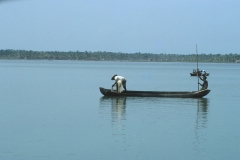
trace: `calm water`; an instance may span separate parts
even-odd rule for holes
[[[127,89],[132,90],[190,91],[198,90],[196,77],[190,77],[190,72],[196,67],[196,63],[187,63],[105,62],[69,61],[10,61],[0,60],[0,72],[1,76],[0,83],[0,108],[0,159],[34,160],[45,159],[53,160],[90,159],[116,160],[129,159],[151,160],[168,159],[189,160],[196,159],[236,160],[240,159],[240,108],[239,104],[240,98],[240,64],[222,64],[212,63],[208,64],[200,63],[199,68],[211,73],[208,78],[210,93],[205,98],[199,99],[164,98],[104,98],[99,91],[99,86],[109,88],[114,82],[109,79],[115,74],[127,77]]]

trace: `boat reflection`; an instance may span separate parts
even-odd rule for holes
[[[106,113],[109,113],[109,108],[111,105],[111,113],[110,111],[111,116],[107,117],[107,119],[111,118],[112,137],[114,142],[119,144],[117,145],[120,146],[121,146],[122,150],[125,150],[126,146],[126,123],[126,97],[102,97],[100,100],[100,104],[102,115],[104,112],[104,118],[106,118]]]
[[[206,113],[208,110],[208,105],[209,101],[208,98],[199,98],[198,101],[198,113]]]
[[[194,149],[195,149],[197,155],[199,156],[204,155],[204,147],[206,142],[207,144],[206,130],[208,126],[207,127],[208,121],[208,110],[209,100],[206,98],[200,98],[202,99],[198,99],[197,104],[197,114],[194,131],[195,135]]]
[[[150,121],[155,122],[151,124],[162,124],[164,128],[165,126],[163,122],[169,120],[169,117],[174,121],[177,121],[172,117],[167,115],[172,114],[179,115],[175,112],[190,113],[187,111],[185,112],[184,107],[188,108],[190,105],[191,111],[191,115],[189,115],[195,119],[195,121],[191,122],[193,124],[191,130],[189,134],[193,135],[192,144],[194,150],[196,155],[197,156],[201,157],[207,154],[205,149],[207,144],[208,138],[207,134],[208,130],[208,117],[209,111],[208,107],[210,102],[208,98],[185,99],[159,98],[150,97],[146,98],[142,97],[141,98],[127,97],[102,97],[100,100],[100,109],[102,117],[105,119],[111,120],[112,134],[115,142],[122,143],[124,147],[126,143],[126,136],[128,133],[126,129],[129,123],[128,118],[130,122],[131,117],[126,117],[132,113],[126,114],[127,111],[133,112],[132,108],[133,109],[140,109],[145,110],[147,114],[152,113],[151,118],[146,120]],[[172,129],[171,127],[167,127],[170,132]],[[182,107],[179,111],[179,104]],[[127,105],[131,109],[127,110]],[[139,116],[144,116],[139,113],[138,117]],[[152,125],[153,128],[158,126]]]
[[[126,97],[103,97],[99,100],[101,101],[101,105],[104,106],[105,102],[109,105],[110,103],[111,105],[111,113],[112,121],[114,122],[118,122],[122,120],[125,120],[126,119],[125,115],[126,111]]]
[[[209,103],[207,98],[201,98],[203,99],[198,99],[197,104],[197,113],[196,122],[195,129],[207,128],[207,121],[208,107],[208,103]]]

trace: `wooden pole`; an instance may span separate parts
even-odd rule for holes
[[[197,45],[196,43],[196,48],[197,60],[197,72],[198,82],[197,86],[198,84],[198,92],[199,90],[199,82],[198,69],[198,52]]]

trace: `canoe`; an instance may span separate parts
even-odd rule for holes
[[[202,90],[196,91],[136,91],[130,90],[124,91],[121,93],[117,93],[116,91],[112,91],[109,89],[107,89],[100,87],[100,92],[105,96],[116,96],[116,97],[120,96],[141,97],[162,97],[179,98],[201,98],[207,95],[210,91],[209,89]]]
[[[189,74],[192,76],[197,76],[197,73],[195,72]],[[205,73],[206,76],[209,76],[209,73]],[[200,76],[203,74],[199,73]]]

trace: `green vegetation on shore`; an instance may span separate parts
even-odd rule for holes
[[[108,61],[143,61],[166,62],[196,62],[196,54],[182,55],[184,54],[169,54],[163,53],[159,54],[145,53],[124,53],[104,52],[99,51],[97,52],[91,52],[87,51],[83,52],[77,51],[73,52],[71,51],[67,52],[53,51],[38,51],[16,50],[12,50],[9,49],[5,50],[0,50],[0,59],[20,59],[43,60],[85,60]],[[199,54],[198,57],[199,62],[206,62],[227,63],[240,62],[240,54],[235,54],[229,53],[231,54]]]

